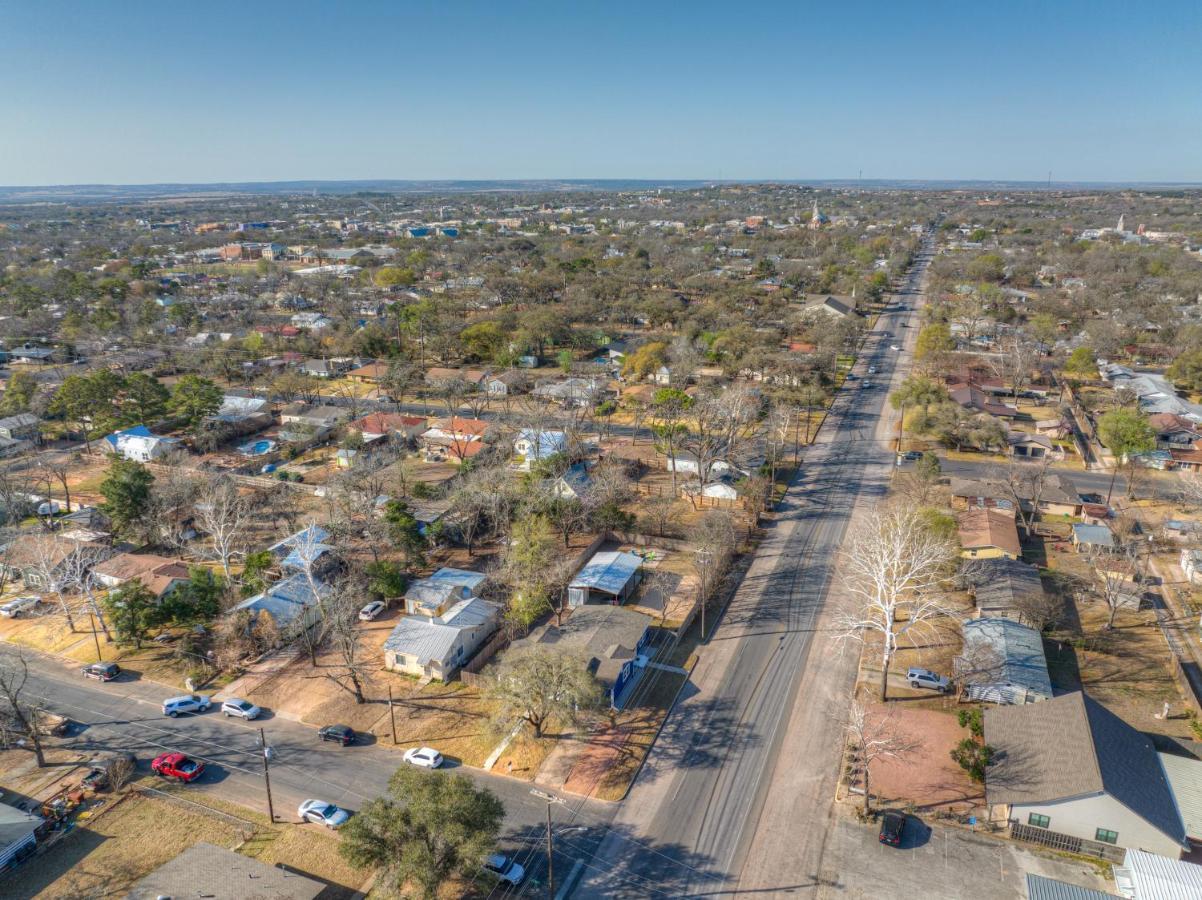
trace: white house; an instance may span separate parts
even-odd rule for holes
[[[561,431],[537,431],[530,429],[523,429],[514,441],[514,451],[517,457],[517,467],[528,471],[533,463],[543,460],[565,451],[567,446],[567,435]]]
[[[420,677],[448,680],[464,665],[497,629],[500,618],[500,605],[474,597],[468,597],[459,600],[436,616],[420,615],[406,615],[398,622],[384,644],[385,668]]]
[[[1202,550],[1192,549],[1181,550],[1180,559],[1180,566],[1188,581],[1193,584],[1202,584]]]
[[[159,459],[179,447],[180,443],[178,439],[157,436],[152,434],[145,426],[141,425],[108,435],[103,439],[105,448],[110,452],[129,460],[145,463]]]

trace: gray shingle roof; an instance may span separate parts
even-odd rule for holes
[[[327,887],[324,883],[289,870],[268,865],[253,858],[204,842],[198,842],[151,873],[134,885],[127,896],[133,900],[152,900],[159,897],[189,897],[202,896],[219,900],[313,900]]]
[[[986,708],[984,717],[985,741],[998,752],[986,778],[987,798],[989,805],[1046,803],[1106,793],[1175,841],[1185,842],[1185,828],[1158,755],[1149,739],[1080,691],[1034,704]]]
[[[625,607],[602,604],[575,607],[562,625],[549,624],[514,644],[515,648],[537,644],[558,646],[581,651],[591,657],[590,666],[598,679],[605,683],[613,683],[626,661],[634,657],[638,643],[653,621],[650,616]]]
[[[1022,562],[1004,558],[972,561],[965,571],[968,581],[972,584],[979,615],[983,617],[1003,616],[1016,619],[1020,617],[1015,601],[1024,596],[1045,593],[1037,568]]]

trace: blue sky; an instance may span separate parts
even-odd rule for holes
[[[115,3],[0,0],[0,185],[382,178],[814,178],[1045,179],[1202,182],[1202,3],[1194,2],[941,2],[652,2],[295,2]]]

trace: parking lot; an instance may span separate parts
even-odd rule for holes
[[[1025,876],[1029,872],[1104,891],[1114,889],[1090,865],[1034,853],[1012,843],[952,827],[929,827],[912,817],[908,820],[901,848],[885,846],[878,841],[876,824],[863,825],[854,820],[842,817],[834,819],[821,870],[817,875],[820,898],[844,898],[919,897],[929,900],[1013,900],[1026,897]]]

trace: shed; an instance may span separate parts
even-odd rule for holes
[[[632,552],[612,551],[596,553],[580,571],[569,585],[568,590],[569,607],[581,606],[593,600],[595,595],[600,595],[599,599],[618,605],[629,596],[640,581],[641,558]]]
[[[1040,633],[1015,621],[1004,618],[983,618],[964,622],[962,628],[964,643],[963,654],[955,660],[957,677],[968,697],[974,700],[1003,704],[1022,704],[1052,698],[1052,689]]]
[[[1072,542],[1078,552],[1093,548],[1107,550],[1113,550],[1115,546],[1114,536],[1110,528],[1104,524],[1096,524],[1074,523],[1072,527]]]

